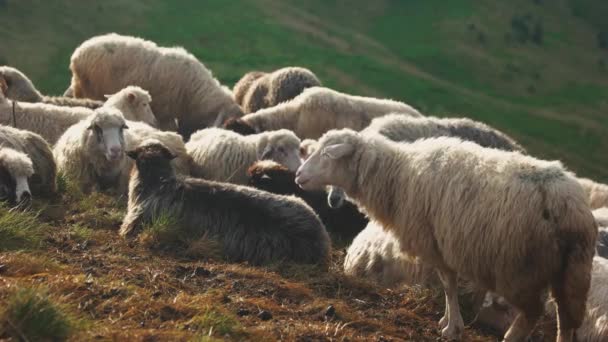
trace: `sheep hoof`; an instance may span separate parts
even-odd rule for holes
[[[462,328],[455,325],[450,326],[449,323],[442,331],[442,337],[448,340],[455,341],[459,341],[461,338],[462,332]]]

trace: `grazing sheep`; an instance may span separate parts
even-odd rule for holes
[[[314,74],[310,70],[299,67],[286,67],[258,77],[249,84],[249,88],[246,92],[240,104],[245,114],[252,113],[264,108],[272,107],[296,97],[308,88],[321,85],[321,83]],[[246,79],[241,87],[245,87],[248,80],[253,77],[248,74],[244,77]]]
[[[400,142],[411,142],[423,138],[428,138],[444,136],[449,137],[457,137],[467,141],[471,141],[476,143],[483,147],[494,148],[509,151],[516,151],[525,152],[524,148],[507,135],[485,124],[465,118],[455,118],[413,117],[397,114],[391,114],[373,119],[369,126],[361,131],[362,134],[379,134],[386,137],[390,140]],[[329,192],[328,200],[332,208],[337,208],[343,203],[345,196],[344,192],[339,189],[331,187]]]
[[[0,147],[5,148],[10,148],[22,153],[25,153],[32,162],[34,172],[28,181],[30,187],[34,196],[50,196],[56,193],[56,167],[51,148],[47,142],[39,135],[25,130],[21,130],[6,126],[0,126]]]
[[[96,110],[95,114],[70,127],[59,139],[53,151],[59,171],[72,180],[76,181],[82,191],[88,193],[96,188],[100,190],[115,190],[118,194],[127,193],[129,173],[133,162],[125,156],[126,149],[133,148],[146,139],[153,138],[160,140],[169,147],[174,154],[178,156],[172,163],[178,172],[189,175],[192,161],[185,151],[185,146],[181,137],[177,133],[159,131],[143,123],[126,121],[120,112],[116,108],[102,107]]]
[[[192,172],[193,176],[210,180],[228,182],[236,184],[246,184],[248,180],[247,168],[258,160],[270,159],[284,165],[290,170],[295,172],[301,162],[299,158],[299,147],[300,141],[293,132],[286,130],[273,131],[247,136],[242,136],[236,133],[218,128],[208,128],[194,133],[186,146],[188,153],[193,159],[194,166]]]
[[[395,112],[417,117],[422,115],[416,110],[407,104],[395,101],[348,95],[324,87],[313,87],[305,90],[298,96],[290,101],[243,116],[239,121],[252,127],[256,132],[260,132],[285,128],[293,131],[302,139],[317,139],[326,131],[337,128],[350,128],[356,130],[361,130],[367,126],[373,118]]]
[[[558,305],[560,341],[571,341],[574,330],[580,326],[583,319],[597,232],[597,226],[587,204],[584,192],[577,180],[557,162],[542,161],[518,153],[485,148],[473,143],[445,137],[420,140],[409,144],[394,143],[379,135],[366,136],[348,129],[327,132],[320,140],[318,149],[298,168],[296,182],[304,189],[313,189],[329,185],[339,186],[373,219],[396,235],[404,252],[436,268],[446,292],[446,313],[440,322],[443,336],[458,339],[464,328],[457,297],[457,276],[470,280],[477,286],[503,296],[521,312],[505,336],[505,341],[522,341],[530,332],[543,311],[542,292],[550,287]]]
[[[63,133],[71,126],[92,115],[94,110],[82,107],[68,107],[39,103],[26,103],[22,102],[16,103],[6,98],[0,92],[0,124],[12,126],[34,132],[40,135],[52,145],[56,142]],[[128,88],[128,90],[119,92],[109,97],[104,107],[124,110],[128,118],[134,120],[148,120],[154,117],[150,115],[148,107],[142,105],[143,101],[147,101],[143,89],[136,90],[132,88]],[[147,122],[151,125],[155,122]]]
[[[174,156],[168,149],[158,142],[149,140],[127,155],[135,160],[136,166],[133,170],[129,187],[128,212],[124,219],[120,232],[121,236],[132,236],[139,233],[143,225],[148,224],[160,215],[169,214],[179,219],[180,226],[199,227],[207,233],[210,238],[219,240],[223,247],[223,253],[228,260],[239,262],[243,260],[256,265],[279,261],[291,261],[301,263],[326,263],[330,255],[330,242],[328,234],[316,215],[303,201],[294,197],[277,195],[247,187],[192,178],[177,178],[169,162]]]
[[[588,196],[588,201],[591,209],[596,209],[604,207],[608,207],[608,185],[598,183],[586,178],[578,178],[579,181]]]
[[[428,286],[435,284],[434,271],[431,267],[414,260],[403,253],[398,239],[391,231],[385,230],[375,221],[370,221],[368,225],[357,235],[348,249],[344,264],[344,273],[354,277],[370,280],[382,286],[392,288],[406,284]]]
[[[61,106],[76,107],[85,107],[95,109],[103,105],[103,101],[98,101],[87,99],[78,99],[62,96],[57,97],[49,96],[43,96],[35,87],[30,79],[18,69],[7,66],[0,66],[0,77],[6,85],[5,94],[7,98],[17,101],[26,102],[37,103],[39,102]]]
[[[6,202],[12,206],[16,205],[27,204],[31,198],[31,194],[29,186],[28,179],[33,175],[34,171],[32,161],[26,154],[4,146],[0,146],[0,201]]]
[[[196,130],[214,125],[218,126],[230,117],[239,117],[244,114],[233,98],[231,93],[222,87],[219,82],[206,67],[191,54],[182,48],[159,47],[153,42],[134,37],[120,35],[113,33],[94,37],[82,43],[74,52],[71,58],[70,68],[72,72],[72,82],[71,87],[74,97],[85,97],[102,100],[105,94],[113,93],[132,84],[147,89],[154,100],[151,105],[159,126],[163,130],[177,130],[175,119],[177,119],[180,133],[186,139]]]
[[[258,71],[252,71],[245,74],[234,86],[232,90],[233,96],[236,103],[242,107],[243,105],[243,100],[246,94],[249,90],[252,84],[258,79],[263,76],[268,74],[266,72]]]
[[[364,214],[359,211],[356,205],[350,202],[346,202],[345,205],[338,209],[333,209],[329,207],[326,200],[327,196],[326,191],[305,191],[298,187],[295,181],[295,172],[291,171],[286,167],[273,161],[267,160],[255,162],[247,171],[250,178],[248,184],[249,185],[262,190],[283,195],[294,195],[304,200],[319,216],[324,225],[330,233],[347,241],[351,241],[366,225],[368,221]]]

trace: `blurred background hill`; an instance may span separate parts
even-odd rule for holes
[[[176,0],[108,0],[101,2],[73,0],[0,0],[0,63],[15,66],[29,75],[43,92],[60,95],[69,84],[69,55],[82,41],[96,34],[111,32],[135,35],[156,41],[160,45],[183,46],[204,62],[225,85],[231,86],[246,72],[254,69],[269,70],[288,65],[305,66],[314,71],[327,86],[353,94],[393,98],[412,104],[426,113],[441,116],[466,116],[488,123],[509,133],[525,145],[532,154],[547,159],[560,159],[580,175],[608,181],[608,89],[608,2],[603,0],[378,0],[374,1],[352,0],[259,0]]]

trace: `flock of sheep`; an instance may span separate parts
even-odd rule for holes
[[[523,341],[544,312],[557,317],[559,341],[608,341],[608,235],[608,186],[577,177],[558,162],[535,159],[510,137],[487,125],[464,118],[443,119],[425,116],[409,105],[397,101],[350,95],[323,87],[312,71],[294,66],[269,73],[254,71],[245,75],[232,90],[222,85],[199,60],[182,48],[166,48],[136,37],[109,34],[91,38],[75,49],[70,62],[72,80],[63,97],[43,96],[23,73],[9,66],[0,67],[0,198],[14,206],[28,202],[32,196],[46,197],[55,193],[57,173],[76,183],[83,192],[102,191],[119,195],[128,194],[128,208],[119,235],[133,238],[158,217],[169,214],[182,226],[196,227],[220,242],[226,259],[259,265],[280,261],[326,264],[331,255],[331,236],[351,240],[344,266],[345,274],[367,278],[383,286],[414,285],[444,287],[446,299],[445,314],[439,323],[444,338],[459,339],[465,328],[458,303],[459,281],[466,281],[479,299],[478,320],[505,332],[504,341]]]

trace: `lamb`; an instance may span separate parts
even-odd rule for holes
[[[33,166],[33,174],[28,180],[28,187],[31,187],[31,191],[34,196],[50,197],[56,193],[56,166],[51,149],[47,142],[39,135],[25,130],[21,130],[6,126],[0,126],[0,148],[10,148],[22,153],[26,154]]]
[[[191,54],[182,48],[159,47],[153,42],[136,37],[124,36],[113,33],[94,37],[84,42],[76,49],[71,57],[70,68],[72,72],[71,92],[76,98],[85,97],[101,100],[105,94],[110,94],[130,85],[136,85],[148,90],[154,100],[151,105],[161,130],[178,130],[186,140],[193,131],[214,125],[218,126],[229,118],[243,116],[242,110],[234,100],[231,93],[225,90],[206,67]]]
[[[30,79],[18,69],[7,66],[0,66],[0,79],[3,79],[7,87],[5,91],[6,97],[13,100],[23,102],[40,103],[38,102],[61,106],[76,107],[85,107],[95,109],[102,106],[104,102],[87,99],[78,99],[62,96],[43,96],[36,88]]]
[[[115,94],[111,95],[104,95],[107,99],[104,106],[108,107],[112,107],[120,110],[125,118],[130,121],[141,121],[153,127],[157,127],[158,125],[154,114],[151,109],[152,98],[146,90],[136,86],[127,86]]]
[[[507,135],[485,124],[464,118],[411,117],[398,114],[391,114],[373,119],[369,126],[361,131],[362,134],[380,134],[386,137],[390,140],[400,142],[411,142],[423,138],[427,138],[443,136],[456,137],[469,141],[475,142],[483,147],[494,148],[509,151],[516,151],[525,152],[525,149]],[[331,188],[329,192],[328,199],[330,206],[336,208],[343,204],[345,194],[339,189]]]
[[[122,194],[127,192],[128,188],[129,171],[134,163],[124,155],[127,149],[136,147],[139,143],[148,138],[153,138],[163,141],[178,157],[171,163],[180,173],[189,174],[191,166],[191,160],[185,150],[185,146],[181,137],[177,133],[159,131],[143,123],[126,121],[119,110],[105,106],[96,110],[95,114],[70,127],[61,137],[54,148],[53,153],[57,162],[58,170],[68,178],[76,182],[83,193],[89,193],[95,189],[103,191],[112,191]]]
[[[28,204],[31,198],[31,194],[29,186],[28,179],[34,174],[33,164],[31,160],[26,154],[4,146],[0,146],[0,201],[6,202],[11,206],[19,205],[20,206]]]
[[[585,178],[579,178],[579,181],[588,196],[588,200],[589,204],[592,209],[596,209],[604,207],[608,207],[608,185],[600,183],[594,182],[593,180]]]
[[[286,130],[273,131],[247,136],[242,136],[236,133],[218,128],[208,128],[194,133],[186,146],[187,151],[193,160],[192,176],[201,178],[244,185],[248,182],[247,168],[258,160],[270,159],[284,165],[290,170],[295,172],[301,162],[299,158],[299,147],[300,141],[293,132]]]
[[[315,86],[321,86],[321,83],[315,75],[310,70],[299,67],[285,67],[277,70],[271,73],[260,75],[257,73],[244,75],[244,79],[236,90],[243,91],[248,86],[240,104],[245,114],[252,113],[264,108],[272,107],[294,98],[300,94],[306,89]]]
[[[298,187],[295,182],[295,172],[291,171],[286,167],[273,161],[267,160],[255,162],[248,170],[249,180],[248,185],[266,191],[283,195],[294,195],[304,200],[319,216],[324,225],[331,234],[335,237],[347,241],[351,241],[366,225],[368,221],[364,214],[362,214],[354,204],[346,201],[345,205],[338,209],[331,209],[326,202],[327,195],[325,191],[305,191]]]
[[[95,112],[91,109],[80,107],[69,107],[59,106],[41,103],[16,103],[9,100],[0,93],[0,124],[8,125],[34,132],[42,136],[49,144],[54,145],[62,134],[71,126],[90,116]],[[104,107],[116,107],[124,111],[128,118],[134,120],[153,120],[153,116],[149,112],[149,108],[143,105],[148,99],[146,92],[141,89],[131,88],[125,90],[117,93],[109,97]]]
[[[406,104],[395,101],[348,95],[324,87],[312,87],[305,90],[299,95],[290,101],[246,115],[235,121],[241,124],[246,124],[252,127],[256,132],[260,132],[285,128],[293,131],[302,139],[317,139],[326,131],[337,128],[350,128],[356,130],[361,130],[367,126],[373,118],[396,112],[415,117],[422,116],[417,110]]]
[[[218,240],[222,246],[224,255],[228,260],[236,262],[246,261],[254,265],[265,264],[278,261],[290,261],[298,263],[319,264],[326,264],[330,256],[330,242],[328,234],[316,215],[303,201],[294,197],[277,195],[247,187],[192,178],[177,178],[169,162],[175,156],[164,146],[155,140],[148,140],[135,150],[127,154],[136,161],[129,187],[128,211],[123,221],[120,232],[121,236],[130,237],[137,235],[144,225],[149,224],[154,218],[167,213],[179,219],[180,225],[191,227],[200,227],[210,238]]]
[[[505,336],[505,341],[521,341],[530,333],[543,310],[542,291],[550,287],[558,305],[559,341],[572,341],[574,330],[581,326],[585,311],[585,303],[590,284],[590,274],[597,233],[597,226],[586,201],[584,192],[577,180],[557,162],[542,161],[518,153],[485,148],[473,143],[445,137],[419,140],[410,144],[398,144],[378,135],[366,136],[348,129],[327,132],[319,141],[318,148],[300,167],[296,174],[296,182],[304,189],[314,189],[329,185],[339,186],[374,220],[397,236],[404,252],[436,268],[446,294],[446,313],[439,323],[444,337],[459,338],[464,326],[458,305],[457,276],[471,281],[477,286],[503,296],[521,312]]]

